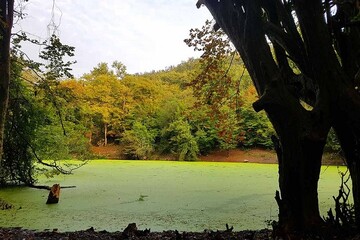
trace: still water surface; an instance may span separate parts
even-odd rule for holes
[[[277,206],[273,196],[278,188],[277,181],[277,165],[272,164],[188,162],[138,161],[120,161],[96,160],[77,170],[74,175],[58,176],[53,179],[40,178],[39,185],[51,185],[58,182],[61,186],[76,185],[74,189],[62,189],[59,204],[53,205],[45,205],[48,191],[21,187],[15,188],[0,189],[0,197],[16,206],[13,210],[0,211],[0,227],[20,227],[40,230],[57,228],[61,231],[83,230],[93,227],[97,230],[118,231],[124,229],[128,223],[135,222],[140,229],[150,228],[154,231],[171,230],[176,229],[182,231],[202,231],[206,229],[224,229],[226,222],[237,230],[267,228],[266,221],[276,219],[277,213]],[[319,187],[320,208],[323,216],[333,204],[332,196],[337,194],[340,181],[338,170],[346,171],[342,168],[333,167],[323,167]]]

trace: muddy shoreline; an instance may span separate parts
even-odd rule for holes
[[[277,159],[276,152],[272,150],[266,149],[255,148],[253,149],[241,149],[221,150],[215,151],[203,156],[199,156],[199,161],[212,162],[236,162],[272,164],[277,164]],[[122,154],[122,147],[117,145],[110,145],[99,147],[93,146],[91,149],[92,153],[102,158],[116,160],[125,158]],[[343,161],[340,156],[334,153],[324,153],[323,158],[322,165],[329,165],[342,166],[344,165]],[[154,156],[154,159],[165,160],[174,160],[172,156],[168,155],[160,155],[158,156]]]

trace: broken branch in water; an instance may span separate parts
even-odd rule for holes
[[[29,186],[27,187],[39,189],[51,190],[51,186],[41,185],[36,185],[30,184],[26,186]],[[76,188],[76,186],[62,186],[61,188],[63,189],[68,188]]]

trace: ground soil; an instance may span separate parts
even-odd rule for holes
[[[277,159],[276,152],[272,150],[266,149],[234,149],[230,150],[223,150],[215,151],[204,156],[199,156],[199,161],[216,162],[236,162],[273,164],[277,163]],[[125,159],[125,157],[122,153],[123,149],[121,146],[115,145],[109,145],[105,146],[100,146],[102,147],[94,146],[91,149],[91,151],[100,158],[113,159]],[[339,156],[335,154],[331,153],[325,153],[323,157],[323,165],[343,165],[343,162]],[[154,157],[154,159],[163,160],[175,160],[173,156],[167,155],[162,155]]]
[[[200,156],[200,160],[202,161],[215,162],[234,162],[265,163],[277,163],[276,153],[274,151],[261,149],[251,149],[247,150],[239,149],[233,149],[231,150],[227,150],[215,151],[205,156]]]
[[[117,145],[110,144],[106,146],[91,146],[91,149],[90,149],[93,154],[99,158],[114,159],[125,159],[122,153],[123,149],[123,148]]]
[[[274,151],[261,149],[251,149],[247,150],[237,149],[227,150],[215,151],[207,155],[199,157],[199,161],[218,162],[243,162],[266,163],[277,163],[276,157],[276,153]],[[92,153],[102,158],[111,159],[125,159],[122,153],[122,147],[117,145],[109,145],[105,146],[92,146],[91,149]],[[175,160],[173,156],[167,155],[160,155],[153,158],[160,160]]]
[[[83,231],[67,232],[58,232],[57,229],[42,232],[17,228],[0,228],[0,239],[5,240],[10,240],[14,239],[23,240],[36,240],[40,239],[57,240],[94,239],[141,240],[160,240],[164,239],[179,240],[279,240],[283,239],[306,240],[360,240],[360,235],[341,232],[335,232],[331,230],[329,233],[324,233],[324,236],[314,235],[299,235],[273,236],[273,231],[266,229],[253,231],[247,230],[238,232],[234,232],[226,226],[228,230],[218,230],[214,231],[206,230],[202,232],[178,232],[178,230],[158,232],[152,232],[148,229],[142,230],[138,230],[135,224],[131,223],[123,232],[117,231],[118,232],[96,231],[92,228]],[[135,225],[135,228],[128,230],[131,225]]]
[[[234,232],[230,231],[205,231],[200,233],[188,232],[169,231],[159,232],[150,232],[146,230],[139,231],[137,230],[133,231],[113,232],[102,231],[98,232],[91,228],[87,230],[83,231],[61,233],[56,230],[44,232],[39,232],[27,230],[23,230],[18,228],[9,228],[5,229],[0,228],[0,238],[5,240],[10,239],[28,240],[41,239],[61,240],[70,239],[116,239],[123,240],[121,239],[144,240],[161,240],[165,239],[182,240],[202,239],[215,240],[258,240],[271,239],[271,231],[267,230]]]

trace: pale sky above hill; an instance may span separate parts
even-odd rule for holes
[[[89,71],[100,62],[106,62],[110,64],[115,60],[123,62],[127,67],[129,73],[136,73],[154,70],[159,70],[171,65],[175,65],[191,57],[200,56],[182,41],[188,37],[190,28],[202,27],[206,19],[213,19],[205,7],[197,9],[195,5],[197,0],[56,0],[53,11],[53,0],[29,0],[28,3],[23,4],[24,10],[27,14],[26,18],[15,25],[15,31],[21,29],[36,36],[34,38],[46,39],[55,27],[48,27],[52,20],[58,25],[57,32],[63,43],[76,47],[74,59],[78,62],[73,66],[73,74],[77,77]],[[25,46],[24,50],[32,57],[39,52],[39,48]],[[52,11],[55,16],[52,18]]]

